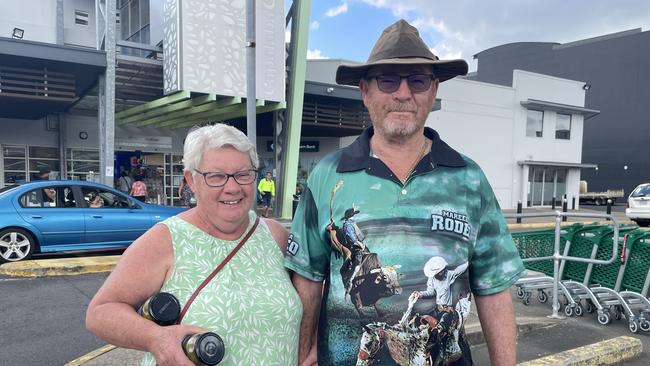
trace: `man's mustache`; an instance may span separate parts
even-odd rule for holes
[[[395,104],[390,104],[387,108],[388,113],[389,112],[416,112],[418,108],[414,105],[406,103],[393,103]]]

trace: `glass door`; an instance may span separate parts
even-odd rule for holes
[[[529,169],[529,176],[528,181],[529,185],[528,202],[528,207],[543,206],[552,206],[554,196],[556,200],[556,203],[561,205],[561,200],[566,193],[566,181],[567,169],[561,168],[538,166],[531,166]]]

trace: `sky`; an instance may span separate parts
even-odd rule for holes
[[[307,55],[308,59],[325,58],[342,59],[361,62],[366,60],[374,44],[385,27],[402,18],[418,28],[421,36],[435,54],[443,59],[464,58],[470,65],[470,72],[477,68],[473,56],[480,51],[507,43],[532,41],[565,43],[637,28],[650,31],[650,1],[646,0],[420,0],[311,0],[310,28]]]

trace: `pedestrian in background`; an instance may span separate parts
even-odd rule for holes
[[[267,172],[265,178],[261,180],[258,186],[258,190],[262,198],[263,210],[263,216],[268,218],[268,213],[271,202],[274,197],[275,199],[275,185],[273,180],[273,176],[271,172]]]
[[[142,202],[146,201],[147,192],[147,188],[146,184],[142,181],[142,177],[138,175],[133,183],[131,188],[130,195],[135,198]]]
[[[120,177],[118,180],[118,189],[122,192],[126,194],[129,194],[133,184],[133,179],[131,178],[126,170],[124,170],[120,173]]]
[[[185,177],[184,176],[178,190],[178,194],[181,200],[181,206],[190,208],[196,206],[196,200],[193,192]]]

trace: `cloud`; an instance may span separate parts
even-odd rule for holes
[[[348,3],[344,1],[339,6],[333,7],[327,10],[325,14],[326,17],[335,17],[348,11]]]
[[[418,28],[425,41],[444,58],[448,55],[460,56],[471,62],[473,55],[491,47],[514,42],[550,42],[565,43],[641,27],[647,30],[650,26],[650,2],[643,0],[631,0],[613,3],[607,0],[576,0],[572,1],[556,0],[502,0],[498,2],[467,0],[444,1],[428,0],[359,0],[369,6],[390,11],[396,17],[402,17]]]
[[[310,30],[316,30],[320,27],[320,23],[318,21],[314,20],[315,21],[311,22],[310,26]]]
[[[285,43],[289,43],[291,39],[291,32],[290,30],[286,30],[285,33]]]
[[[327,59],[330,58],[321,54],[321,50],[317,49],[313,49],[315,50],[307,50],[307,59]]]

